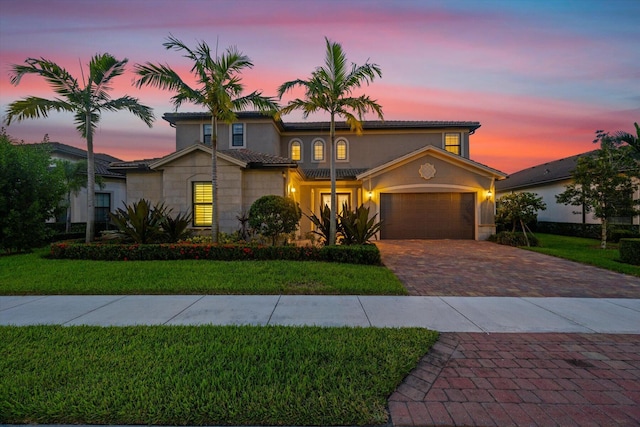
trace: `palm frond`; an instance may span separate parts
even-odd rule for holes
[[[20,83],[22,77],[27,74],[36,74],[40,75],[51,85],[55,92],[62,96],[66,96],[72,93],[79,91],[79,86],[77,80],[73,78],[68,71],[51,61],[43,58],[29,58],[25,60],[26,65],[12,65],[10,76],[10,83],[16,86]]]
[[[13,120],[18,121],[18,122],[23,120],[44,117],[48,117],[48,113],[53,110],[56,111],[75,111],[76,106],[59,99],[51,100],[38,97],[29,97],[15,101],[8,105],[6,112],[6,124],[10,125]]]
[[[86,121],[87,113],[81,110],[75,110],[74,119],[74,123],[76,124],[76,128],[85,140],[87,137]],[[92,135],[96,129],[101,117],[96,111],[90,113],[91,131]]]
[[[110,85],[113,78],[124,74],[126,65],[128,63],[128,59],[118,60],[110,54],[106,53],[104,54],[97,54],[90,60],[89,67],[89,81],[94,84],[93,94],[101,99],[108,99],[106,92],[112,89]]]
[[[145,122],[150,128],[155,118],[152,108],[145,105],[140,104],[137,98],[135,98],[128,96],[124,96],[101,105],[99,109],[104,109],[110,111],[117,111],[125,109],[127,110]]]
[[[255,91],[250,94],[233,100],[232,102],[234,111],[246,110],[248,106],[251,107],[257,111],[272,115],[277,111],[279,107],[275,100],[276,98],[263,96],[261,92]]]

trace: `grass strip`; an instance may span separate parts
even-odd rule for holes
[[[46,249],[29,254],[0,257],[0,295],[29,295],[84,294],[88,295],[143,294],[331,294],[354,295],[405,295],[406,291],[399,280],[386,267],[335,263],[296,261],[214,261],[200,260],[115,262],[84,260],[60,260],[44,258]]]
[[[595,239],[536,233],[541,245],[540,247],[522,247],[525,249],[570,260],[606,269],[617,272],[636,276],[640,276],[640,267],[620,262],[620,256],[617,244],[608,244],[606,250],[600,249],[600,241]]]
[[[422,329],[223,326],[179,327],[91,327],[32,326],[28,327],[0,327],[0,423],[55,423],[201,425],[209,424],[312,425],[351,425],[387,423],[386,399],[437,339],[437,332]]]

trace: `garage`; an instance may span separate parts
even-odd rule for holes
[[[381,232],[381,239],[475,239],[475,193],[382,193],[380,217],[383,221]]]

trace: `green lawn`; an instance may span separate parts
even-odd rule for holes
[[[618,272],[636,276],[640,276],[640,266],[636,266],[619,262],[620,255],[616,244],[608,244],[608,249],[604,250],[600,249],[600,241],[593,239],[536,233],[536,237],[540,240],[541,247],[523,248],[534,251],[591,265]]]
[[[27,327],[0,327],[0,423],[52,423],[201,425],[205,424],[260,425],[349,425],[382,424],[387,422],[386,399],[437,339],[437,333],[419,328],[409,329],[227,326],[173,327],[84,327],[31,326]]]
[[[333,263],[289,261],[217,261],[195,260],[167,261],[128,261],[55,260],[42,257],[48,252],[43,249],[30,254],[0,257],[0,295],[65,294],[329,294],[374,295],[405,295],[406,291],[399,280],[386,267]]]

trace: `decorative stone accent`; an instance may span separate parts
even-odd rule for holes
[[[434,177],[436,173],[436,170],[434,165],[429,163],[424,163],[426,164],[421,165],[419,171],[420,176],[424,179],[428,180]]]

